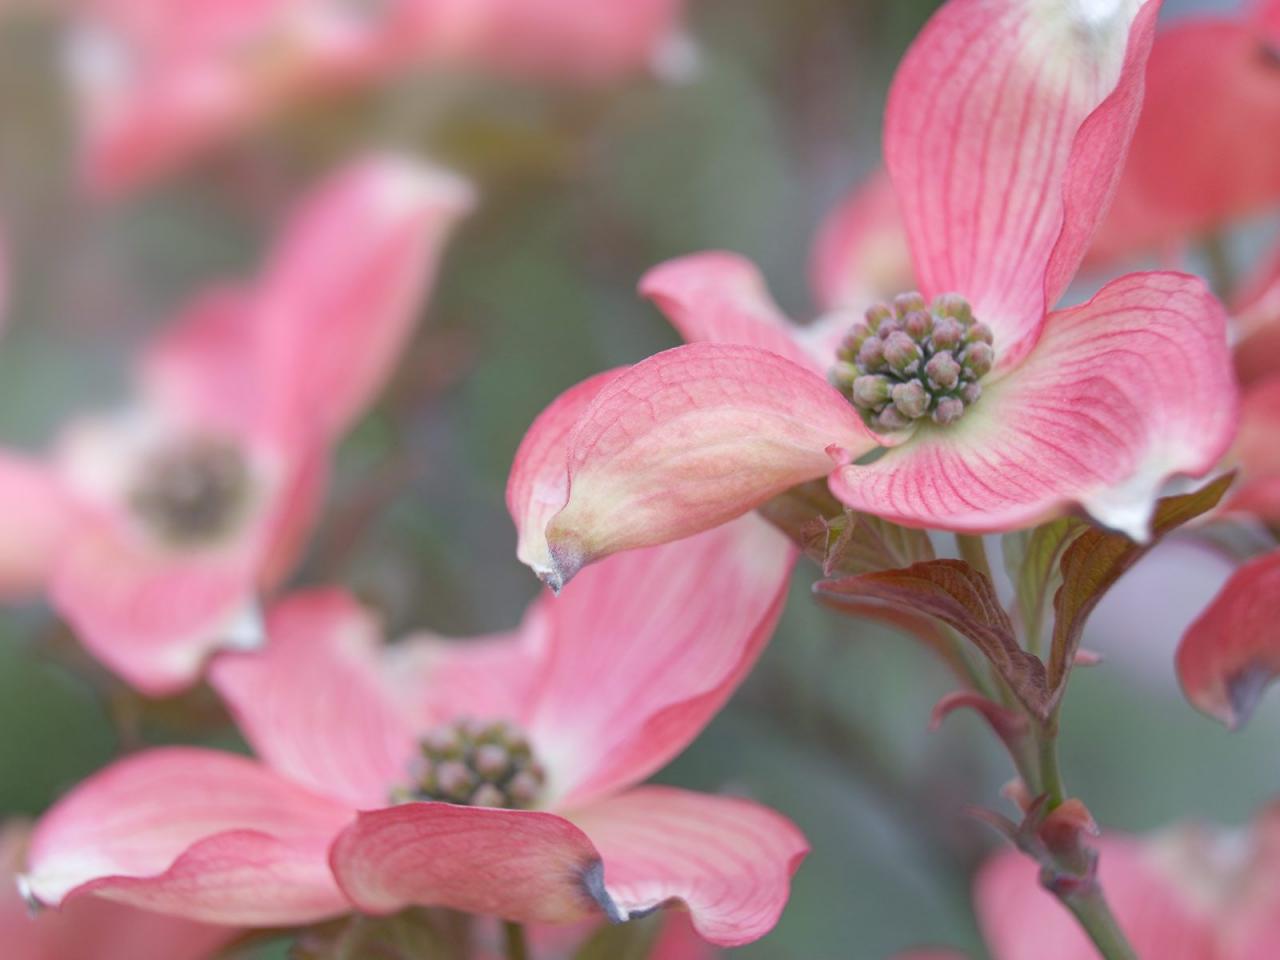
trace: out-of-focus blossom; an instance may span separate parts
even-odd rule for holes
[[[1242,402],[1239,432],[1231,455],[1242,474],[1238,488],[1227,503],[1227,510],[1255,515],[1265,522],[1280,525],[1280,415],[1280,375],[1247,391]]]
[[[6,960],[138,960],[145,957],[162,957],[166,960],[203,960],[214,957],[218,950],[236,936],[238,931],[158,914],[96,898],[83,898],[61,910],[33,913],[20,896],[15,876],[20,868],[28,831],[24,826],[12,822],[0,828],[0,939]]]
[[[81,418],[66,427],[52,456],[42,459],[0,452],[0,491],[9,508],[0,517],[0,591],[18,597],[42,586],[94,655],[146,693],[165,694],[192,681],[212,648],[256,638],[254,593],[286,573],[302,543],[323,492],[329,448],[378,390],[407,338],[449,229],[470,202],[469,187],[452,176],[387,155],[355,163],[324,183],[300,206],[255,284],[211,291],[195,300],[144,354],[134,406],[114,414]]]
[[[1033,525],[1078,501],[1106,525],[1145,539],[1154,498],[1168,476],[1210,471],[1229,443],[1237,418],[1223,310],[1198,279],[1175,273],[1133,274],[1114,281],[1086,305],[1049,313],[1075,272],[1110,197],[1141,102],[1142,76],[1159,3],[1113,2],[1080,6],[1033,0],[953,0],[938,12],[908,53],[891,89],[885,136],[887,161],[911,243],[917,280],[934,304],[913,293],[869,310],[867,323],[855,325],[836,356],[817,357],[812,339],[795,336],[752,265],[728,253],[701,254],[661,265],[640,286],[694,343],[661,353],[615,375],[601,375],[564,393],[533,425],[514,465],[507,501],[520,533],[520,556],[553,586],[565,583],[583,565],[613,552],[689,535],[742,514],[795,484],[827,476],[833,493],[847,505],[909,525],[977,532]],[[854,463],[880,445],[889,450],[871,463]]]
[[[175,169],[198,154],[241,133],[297,102],[360,86],[417,64],[471,64],[508,71],[595,81],[641,65],[674,34],[683,0],[631,0],[601,4],[596,0],[389,0],[365,4],[342,0],[82,0],[69,44],[69,62],[80,105],[85,177],[98,193],[120,192]]]
[[[1103,261],[1151,250],[1175,256],[1190,241],[1237,218],[1280,206],[1280,29],[1276,3],[1269,1],[1247,5],[1238,15],[1195,18],[1173,24],[1157,36],[1148,65],[1146,97],[1114,205],[1097,236],[1091,256]]]
[[[340,592],[315,592],[284,601],[269,616],[270,644],[260,653],[221,655],[209,673],[262,762],[209,750],[173,748],[135,754],[83,783],[41,820],[33,838],[27,882],[36,899],[51,905],[89,893],[193,918],[251,925],[300,923],[352,908],[383,915],[417,903],[528,922],[559,923],[603,917],[618,921],[682,900],[702,937],[727,946],[753,940],[772,928],[786,901],[790,876],[808,849],[804,838],[784,817],[746,800],[636,784],[676,755],[720,708],[753,664],[779,616],[795,551],[764,521],[750,517],[687,542],[619,557],[594,569],[559,598],[543,597],[514,633],[460,644],[422,637],[381,651],[371,619]]]
[[[1145,837],[1107,835],[1098,840],[1100,881],[1116,919],[1139,957],[1166,960],[1261,960],[1275,956],[1280,947],[1280,838],[1275,813],[1266,813],[1249,829],[1236,831],[1190,824]],[[1093,960],[1098,954],[1065,907],[1039,885],[1037,864],[1012,850],[997,855],[983,867],[976,882],[975,901],[984,937],[995,960]]]
[[[1280,674],[1280,550],[1274,550],[1242,565],[1183,636],[1175,658],[1179,677],[1188,699],[1199,709],[1235,729],[1247,720],[1267,686]]]
[[[1253,275],[1242,287],[1234,313],[1238,338],[1234,350],[1237,378],[1246,389],[1270,378],[1280,378],[1280,244],[1263,261]]]

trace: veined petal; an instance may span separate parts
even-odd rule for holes
[[[1237,404],[1226,345],[1224,310],[1195,277],[1167,274],[1132,274],[1107,285],[1090,303],[1053,314],[1032,354],[1018,368],[985,386],[984,395],[960,421],[947,428],[926,428],[870,465],[842,467],[831,479],[832,491],[849,506],[908,524],[963,531],[999,531],[1035,524],[1077,501],[1105,525],[1146,540],[1152,507],[1163,483],[1174,475],[1202,476],[1218,462],[1236,430]]]
[[[31,842],[25,884],[36,899],[52,906],[85,892],[142,908],[206,922],[262,926],[302,923],[349,909],[327,868],[326,855],[331,840],[353,816],[348,806],[316,795],[275,775],[248,758],[195,748],[164,748],[129,756],[83,782],[39,821]]]
[[[68,532],[76,525],[76,508],[64,491],[57,473],[45,463],[14,453],[0,451],[0,600],[24,596],[39,591],[47,582]]]
[[[209,680],[230,708],[239,727],[260,758],[274,771],[325,795],[335,797],[354,807],[378,807],[387,802],[390,789],[408,776],[407,766],[414,749],[413,730],[383,686],[378,629],[371,615],[342,590],[314,590],[289,597],[276,605],[267,616],[268,645],[250,654],[225,654],[210,665]]]
[[[379,391],[409,336],[422,301],[428,291],[450,229],[474,202],[470,185],[456,176],[392,154],[369,157],[340,170],[306,198],[282,237],[261,282],[256,304],[263,343],[263,374],[274,391],[276,412],[288,427],[317,429],[324,437],[340,433]]]
[[[547,545],[545,533],[548,522],[567,502],[569,485],[568,472],[569,440],[574,426],[604,386],[624,368],[617,368],[595,375],[563,392],[538,415],[525,434],[515,456],[506,491],[506,504],[518,531],[517,557],[543,578],[553,575],[554,565]]]
[[[641,915],[677,900],[687,907],[696,930],[705,939],[723,946],[736,946],[756,940],[772,930],[788,900],[790,879],[810,849],[807,840],[790,821],[768,808],[742,799],[655,786],[638,788],[593,804],[571,815],[604,857],[604,889],[623,917]]]
[[[936,13],[903,59],[889,97],[884,135],[886,164],[898,193],[920,283],[927,296],[953,291],[967,297],[977,315],[993,329],[1000,365],[1016,363],[1031,347],[1046,314],[1070,283],[1114,190],[1141,103],[1144,71],[1160,0],[951,0]]]
[[[1138,956],[1174,960],[1218,960],[1211,916],[1162,872],[1157,861],[1141,842],[1122,836],[1107,836],[1098,841],[1100,881],[1115,916]],[[1093,960],[1098,954],[1071,914],[1039,884],[1037,864],[1011,849],[995,855],[979,872],[973,893],[983,937],[996,960]]]
[[[365,913],[386,914],[414,904],[444,907],[523,922],[563,923],[600,913],[602,893],[600,856],[582,830],[553,813],[455,805],[437,802],[417,802],[364,812],[334,842],[331,854],[332,870],[344,893]]]
[[[877,445],[850,403],[815,373],[773,353],[753,347],[700,342],[668,350],[631,367],[604,386],[575,425],[570,441],[568,502],[549,524],[546,533],[554,569],[546,581],[560,588],[585,564],[622,550],[668,542],[714,527],[746,512],[793,485],[826,475],[836,462],[852,460]]]
[[[1231,457],[1242,469],[1242,481],[1227,503],[1227,510],[1254,514],[1268,521],[1280,521],[1280,443],[1276,442],[1280,434],[1280,369],[1276,377],[1246,392],[1241,405],[1240,425]]]
[[[888,175],[879,169],[851,192],[824,221],[815,244],[810,266],[811,284],[818,302],[824,310],[849,309],[862,310],[877,300],[886,300],[915,287],[913,262],[896,193]]]
[[[772,300],[763,277],[753,263],[737,254],[716,251],[691,255],[664,263],[648,271],[640,281],[639,291],[659,308],[688,343],[705,341],[746,345],[769,351],[825,375],[825,366],[801,347],[797,338],[798,330]],[[825,360],[828,367],[834,357]]]
[[[1177,650],[1176,667],[1184,692],[1194,706],[1233,729],[1245,723],[1265,689],[1280,672],[1280,551],[1273,551],[1241,566],[1231,577],[1214,600],[1185,633]]]
[[[683,750],[724,703],[751,668],[771,634],[781,612],[796,551],[782,534],[754,514],[680,542],[618,554],[586,570],[556,598],[545,597],[540,608],[547,622],[548,646],[527,728],[551,776],[550,791],[565,805],[579,805],[642,779]]]

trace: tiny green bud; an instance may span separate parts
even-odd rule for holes
[[[927,413],[929,409],[931,398],[924,386],[919,380],[912,380],[907,382],[896,384],[892,390],[892,398],[894,407],[906,418],[910,420],[918,419]]]
[[[894,405],[888,405],[875,417],[875,428],[885,432],[890,432],[902,429],[909,425],[910,421],[900,413]]]
[[[954,293],[944,293],[936,297],[933,304],[933,310],[939,315],[953,318],[966,325],[972,318],[972,311],[968,302],[961,295]]]
[[[468,801],[469,805],[500,808],[506,806],[507,797],[502,790],[490,783],[484,783],[472,793]]]
[[[916,342],[921,342],[931,333],[933,326],[933,315],[926,311],[913,311],[907,315],[903,322],[904,329]]]
[[[864,314],[867,325],[872,332],[878,331],[880,324],[894,315],[893,307],[883,302],[878,302],[868,307]]]
[[[950,390],[955,388],[959,381],[961,373],[961,367],[950,352],[942,352],[934,355],[925,366],[925,372],[929,379],[931,387],[936,390]]]
[[[918,370],[922,355],[921,349],[913,339],[904,331],[896,331],[884,341],[883,353],[884,359],[891,369],[900,376],[912,374]]]
[[[992,330],[984,323],[978,322],[971,325],[966,332],[965,336],[965,340],[970,343],[975,343],[980,342],[988,345],[992,345],[994,341],[994,336]]]
[[[966,406],[970,406],[978,401],[982,393],[982,388],[980,384],[975,382],[971,382],[962,387],[961,396]]]
[[[938,401],[932,415],[933,420],[940,425],[947,425],[958,419],[963,414],[965,407],[964,402],[956,397],[944,397]]]
[[[932,344],[936,351],[952,350],[960,345],[964,337],[965,329],[959,321],[950,317],[941,317],[934,324],[932,334]]]
[[[977,341],[966,347],[963,357],[963,366],[965,374],[975,380],[983,378],[991,369],[994,361],[994,351],[991,345],[982,341]]]
[[[848,390],[856,379],[861,375],[860,370],[852,362],[838,361],[829,372],[829,379],[832,385],[842,390]]]
[[[873,332],[867,324],[859,322],[853,326],[843,339],[838,353],[839,359],[851,362],[856,359],[858,351],[864,342],[872,336]]]
[[[914,291],[898,295],[894,300],[894,311],[899,318],[903,318],[908,314],[914,311],[923,311],[927,306],[922,295]]]
[[[881,368],[884,362],[883,347],[883,341],[877,336],[873,336],[865,341],[859,350],[857,357],[857,363],[864,371],[875,371]]]
[[[869,409],[876,408],[890,399],[892,386],[891,382],[887,377],[879,375],[861,375],[854,380],[852,386],[852,397],[855,405]]]

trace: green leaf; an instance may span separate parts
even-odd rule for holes
[[[647,960],[658,938],[664,916],[660,913],[649,917],[620,924],[603,926],[584,942],[573,955],[573,960]]]
[[[989,579],[964,562],[956,560],[933,560],[898,569],[821,582],[814,587],[821,598],[838,605],[850,598],[877,600],[909,612],[927,614],[949,625],[974,643],[993,665],[1027,709],[1040,718],[1047,715],[1047,689],[1044,664],[1019,646],[1012,625]]]
[[[1086,528],[1063,553],[1060,563],[1062,583],[1054,597],[1055,620],[1048,674],[1051,709],[1060,700],[1081,642],[1084,628],[1089,616],[1114,583],[1165,536],[1179,527],[1214,508],[1222,499],[1236,476],[1232,473],[1219,478],[1192,493],[1164,498],[1157,503],[1152,522],[1152,536],[1146,543],[1136,543],[1124,535],[1093,527]]]
[[[1065,516],[1030,530],[1006,534],[1002,539],[1005,566],[1016,591],[1017,606],[1028,649],[1033,652],[1039,651],[1046,602],[1061,582],[1059,558],[1075,536],[1088,528],[1086,522]]]

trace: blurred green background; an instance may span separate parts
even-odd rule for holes
[[[541,89],[474,75],[427,75],[299,113],[180,179],[116,207],[92,207],[73,190],[71,119],[49,18],[17,15],[0,29],[0,212],[9,232],[15,280],[11,327],[0,342],[0,443],[36,449],[69,412],[121,397],[133,348],[206,280],[249,274],[279,212],[310,176],[367,144],[395,145],[443,161],[477,180],[484,202],[453,242],[410,352],[382,401],[343,446],[325,520],[295,583],[346,582],[382,611],[393,633],[421,626],[456,636],[511,627],[538,588],[518,562],[502,494],[511,457],[528,422],[556,393],[589,374],[676,344],[674,333],[633,291],[642,271],[667,257],[716,246],[743,252],[760,263],[780,304],[796,317],[812,316],[806,264],[813,230],[835,201],[877,164],[882,103],[895,62],[934,4],[925,0],[690,0],[690,28],[701,52],[698,76],[674,85],[639,76],[601,90]],[[963,714],[934,734],[925,729],[931,704],[949,689],[946,674],[909,640],[820,611],[806,594],[811,572],[802,566],[782,625],[762,664],[727,709],[661,780],[752,795],[793,817],[814,843],[777,932],[736,954],[757,958],[878,958],[915,943],[952,944],[983,956],[969,905],[968,876],[997,838],[960,811],[965,804],[1003,805],[997,792],[1012,772],[984,729]],[[1173,549],[1151,558],[1101,611],[1085,643],[1108,656],[1104,665],[1078,673],[1065,708],[1063,762],[1068,783],[1106,827],[1140,831],[1186,816],[1239,822],[1280,787],[1272,748],[1280,713],[1272,702],[1244,734],[1229,735],[1184,704],[1171,677],[1177,628],[1222,578],[1212,559]],[[207,690],[170,702],[144,703],[92,665],[42,606],[0,612],[0,814],[34,816],[81,777],[138,743],[177,740],[236,745],[236,736]],[[1208,4],[1167,3],[1170,17]]]

